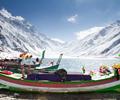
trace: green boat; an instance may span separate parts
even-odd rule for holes
[[[78,92],[84,93],[87,92],[120,92],[120,77],[118,71],[118,70],[120,67],[119,65],[114,65],[115,70],[115,74],[109,78],[98,80],[92,80],[90,75],[76,74],[71,74],[67,73],[66,76],[66,78],[64,82],[62,81],[61,80],[63,76],[63,74],[61,77],[55,73],[49,73],[31,74],[27,75],[27,77],[23,79],[19,78],[17,78],[13,75],[5,75],[1,73],[0,74],[0,78],[1,88],[3,88],[14,91],[35,92],[44,92],[57,93],[61,93]],[[62,71],[64,71],[63,69]]]
[[[32,68],[39,67],[41,64],[43,59],[44,59],[45,50],[42,52],[42,56],[39,62],[38,60],[36,65],[34,61],[33,60],[33,64],[30,64],[22,63],[24,59],[25,60],[27,59],[16,58],[18,59],[1,59],[0,61],[0,65],[6,68],[3,69],[8,68],[8,69],[12,68],[19,69],[22,67],[20,66],[29,67],[30,66]],[[29,60],[31,60],[30,58]],[[37,59],[38,59],[38,58],[37,57]]]
[[[7,75],[0,74],[0,81],[1,85],[5,85],[1,87],[9,90],[16,91],[33,92],[44,92],[57,93],[61,93],[78,92],[83,92],[81,93],[90,92],[120,92],[120,80],[119,80],[114,76],[110,78],[99,80],[86,80],[86,77],[89,77],[85,75],[79,75],[80,78],[81,76],[81,80],[73,81],[72,80],[70,81],[60,82],[48,81],[43,80],[50,77],[50,81],[53,77],[53,80],[58,78],[57,76],[53,74],[47,73],[46,74],[44,73],[42,74],[41,72],[40,76],[43,78],[45,78],[42,80],[32,80],[25,78],[27,79],[20,79],[22,78],[16,79],[18,78],[11,77]],[[76,79],[77,74],[76,76],[74,73],[74,75],[69,74],[66,76],[72,79]]]
[[[56,71],[58,68],[62,59],[63,54],[60,54],[60,55],[55,65],[47,66],[43,66],[39,65],[41,66],[35,68],[35,70],[39,70],[41,72],[47,72]]]
[[[12,68],[10,67],[15,68],[20,68],[21,66],[21,64],[20,64],[16,62],[7,62],[3,64],[2,65],[2,66],[6,66],[8,68]],[[40,66],[40,62],[39,64],[31,64],[27,65],[25,64],[22,66],[26,67],[30,67],[29,66],[32,68],[39,67]]]
[[[57,65],[49,66],[44,66],[44,68],[40,66],[41,67],[36,67],[35,70],[39,70],[41,72],[45,72],[54,71],[58,69],[59,65],[58,63]]]

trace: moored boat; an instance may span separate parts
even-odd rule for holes
[[[0,65],[2,70],[7,70],[10,69],[8,70],[13,69],[17,70],[21,69],[21,66],[24,66],[24,68],[29,68],[29,67],[33,69],[34,70],[38,70],[44,72],[53,71],[57,70],[60,64],[63,54],[60,54],[60,55],[55,65],[51,64],[53,65],[47,66],[41,66],[42,63],[44,58],[45,50],[44,50],[42,54],[42,56],[40,60],[40,62],[38,58],[37,58],[36,62],[37,60],[37,65],[35,61],[31,61],[35,64],[30,64],[29,62],[29,58],[28,60],[28,64],[24,63],[21,63],[22,59],[6,59],[0,60]]]
[[[58,68],[62,59],[63,54],[60,54],[58,59],[55,65],[54,66],[52,61],[52,65],[48,66],[40,66],[35,68],[35,70],[40,70],[38,71],[45,72],[56,71]]]
[[[38,73],[36,74],[32,73],[28,75],[27,76],[26,78],[22,79],[21,78],[17,79],[13,77],[9,77],[8,75],[0,74],[0,83],[4,85],[6,87],[4,88],[11,89],[16,91],[20,91],[37,92],[45,92],[60,93],[77,92],[112,92],[110,91],[116,92],[114,91],[120,92],[120,83],[119,72],[115,70],[115,75],[109,78],[98,80],[92,80],[90,75],[76,74],[72,74],[66,73],[66,71],[62,69],[60,69],[55,73]],[[114,68],[120,69],[120,65],[119,67],[115,65],[114,64]],[[64,78],[64,82],[63,80]]]
[[[115,56],[116,59],[120,59],[120,54],[117,54],[119,55]]]
[[[103,91],[101,92],[110,91],[119,91],[120,89],[120,80],[118,80],[114,77],[108,78],[110,79],[98,80],[99,81],[89,80],[74,81],[64,82],[53,82],[49,81],[47,82],[39,81],[23,80],[19,79],[11,78],[7,76],[5,76],[1,74],[0,75],[0,83],[6,86],[7,86],[8,89],[13,89],[18,91],[22,91],[37,92],[61,92],[59,93],[64,92],[62,93],[71,92],[98,92]],[[82,77],[84,77],[83,75]]]

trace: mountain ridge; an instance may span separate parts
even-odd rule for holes
[[[70,40],[68,43],[67,43],[56,38],[50,38],[43,34],[37,31],[33,25],[32,25],[22,17],[20,16],[14,16],[5,9],[1,9],[3,10],[0,10],[0,51],[3,52],[12,53],[12,54],[16,52],[28,52],[32,53],[36,55],[39,55],[40,52],[45,49],[47,50],[46,55],[50,57],[53,57],[61,53],[64,53],[64,55],[69,57],[76,56],[112,56],[117,54],[120,53],[120,20],[118,20],[115,22],[111,24],[104,27],[94,27],[90,29],[83,31],[80,32],[80,34],[86,33],[86,34],[84,37],[77,39],[71,42]],[[86,32],[91,32],[89,33]]]
[[[117,21],[107,26],[106,26],[100,30],[96,31],[96,33],[90,34],[81,40],[78,40],[72,43],[73,44],[68,44],[74,47],[71,48],[73,49],[70,49],[69,48],[69,45],[68,47],[69,51],[70,50],[69,53],[68,50],[63,53],[66,53],[67,55],[80,56],[109,56],[118,55],[116,54],[120,53],[120,20],[117,20]]]
[[[47,49],[48,52],[54,51],[55,53],[55,49],[56,49],[63,44],[59,43],[61,42],[55,41],[53,40],[41,33],[36,31],[33,26],[22,17],[20,16],[12,16],[12,14],[7,11],[8,10],[3,9],[1,10],[0,11],[0,45],[1,51],[5,52],[9,52],[10,53],[15,51],[18,52],[31,52],[29,53],[37,54],[42,51],[42,50]]]

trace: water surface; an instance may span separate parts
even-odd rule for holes
[[[107,66],[112,70],[112,65],[119,63],[120,63],[120,59],[112,58],[90,58],[92,59],[88,58],[83,58],[85,59],[81,58],[73,58],[67,59],[69,58],[63,58],[60,64],[59,69],[62,68],[66,69],[68,72],[79,72],[83,71],[81,70],[83,66],[84,66],[87,71],[92,71],[90,70],[98,71],[100,66],[102,65],[106,65]],[[54,63],[55,64],[57,60],[58,59],[44,59],[43,62],[42,66],[43,65],[49,65],[52,60]]]

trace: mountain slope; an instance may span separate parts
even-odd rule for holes
[[[114,23],[105,27],[100,30],[99,30],[92,34],[87,35],[85,38],[78,40],[75,41],[64,47],[65,51],[64,53],[67,55],[78,56],[89,56],[87,55],[92,56],[101,56],[99,55],[106,56],[115,55],[119,53],[120,51],[120,22],[119,20]]]
[[[1,10],[0,11],[0,50],[4,52],[9,52],[9,53],[17,51],[15,52],[30,52],[34,54],[36,54],[40,53],[41,50],[46,49],[47,49],[49,53],[56,51],[56,50],[60,45],[61,47],[61,43],[60,43],[56,41],[52,40],[43,34],[40,33],[35,30],[34,27],[23,18],[20,16],[12,16],[12,14],[7,11],[8,10],[3,9]]]
[[[46,49],[47,53],[46,55],[50,57],[53,57],[57,55],[57,57],[60,52],[64,53],[64,55],[69,56],[97,56],[104,55],[102,56],[115,55],[119,53],[120,53],[120,22],[119,20],[114,23],[103,28],[97,27],[92,28],[88,30],[83,31],[77,34],[79,36],[78,40],[72,41],[73,42],[64,43],[64,41],[60,41],[59,39],[51,39],[44,35],[44,34],[37,32],[33,26],[23,18],[20,16],[14,16],[6,10],[5,9],[1,9],[3,10],[0,10],[0,49],[1,53],[0,54],[5,53],[11,54],[21,52],[30,52],[30,53],[38,55],[43,49]],[[88,34],[81,37],[81,35],[80,34]]]

